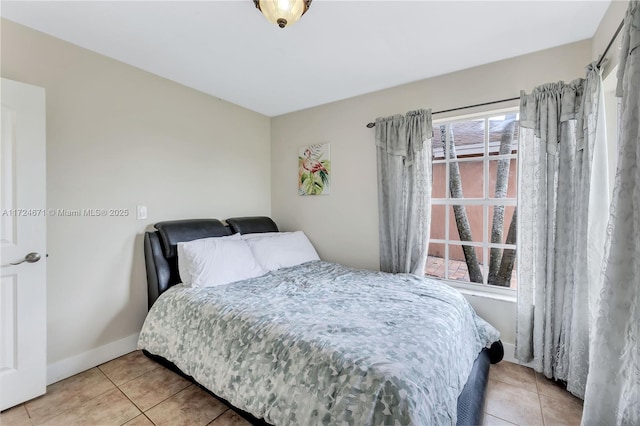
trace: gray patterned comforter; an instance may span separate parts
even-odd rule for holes
[[[431,425],[456,424],[457,400],[479,351],[499,338],[498,332],[478,316],[459,292],[440,282],[407,274],[396,275],[348,268],[337,264],[315,261],[290,268],[281,269],[260,277],[222,286],[197,289],[180,285],[172,287],[156,301],[145,320],[138,346],[171,361],[201,384],[237,407],[276,425]]]

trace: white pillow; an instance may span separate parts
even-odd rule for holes
[[[319,260],[318,254],[311,243],[302,231],[294,232],[282,232],[277,235],[271,235],[264,238],[253,238],[245,240],[251,249],[258,263],[267,271],[271,271],[286,267],[294,266],[306,262],[314,260]]]
[[[183,247],[184,243],[177,243],[177,256],[178,268],[180,279],[182,283],[187,285],[191,285],[191,279],[184,253]]]
[[[180,273],[184,283],[194,286],[205,287],[225,284],[259,276],[267,272],[258,264],[249,247],[239,236],[217,238],[207,238],[178,244],[178,264],[183,266]]]
[[[189,270],[189,266],[184,254],[184,249],[183,251],[184,244],[188,244],[194,241],[198,241],[214,239],[240,239],[241,237],[239,233],[236,233],[229,236],[215,237],[211,237],[192,241],[188,242],[181,242],[177,244],[178,270],[182,283],[187,285],[191,285],[191,274]]]

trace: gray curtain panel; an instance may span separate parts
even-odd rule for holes
[[[432,180],[432,152],[431,148],[432,128],[431,110],[420,110],[407,113],[405,116],[397,115],[387,118],[376,119],[375,134],[377,150],[379,222],[380,256],[380,267],[382,271],[395,273],[402,272],[424,275],[427,256],[430,225],[430,207]]]
[[[598,303],[591,349],[591,369],[587,382],[582,425],[640,425],[640,215],[640,122],[640,5],[638,1],[631,1],[625,18],[622,47],[618,72],[618,96],[622,96],[620,132],[618,136],[618,160],[606,248],[605,263],[601,277],[602,289]]]
[[[601,76],[593,64],[588,68],[587,77],[567,84],[560,82],[536,87],[531,94],[522,93],[520,111],[518,209],[518,294],[516,336],[516,359],[533,364],[534,369],[548,377],[566,381],[568,391],[583,398],[589,367],[589,336],[593,321],[593,313],[600,286],[598,278],[603,259],[608,211],[607,157],[606,134],[604,123],[604,104],[601,91]]]

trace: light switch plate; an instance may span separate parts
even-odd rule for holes
[[[137,208],[137,218],[138,220],[142,220],[147,219],[148,215],[147,214],[147,207],[142,205],[138,205]]]

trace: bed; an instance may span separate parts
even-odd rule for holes
[[[364,271],[317,260],[271,271],[264,275],[220,286],[196,288],[181,284],[177,257],[179,243],[238,234],[248,238],[278,232],[277,225],[268,217],[227,218],[226,225],[215,219],[169,221],[155,224],[157,231],[145,233],[144,245],[147,274],[149,313],[142,329],[138,346],[146,355],[186,376],[246,414],[252,423],[281,425],[344,424],[481,424],[489,365],[502,360],[503,348],[496,330],[474,314],[462,295],[445,284],[407,274],[394,275],[371,271]]]

